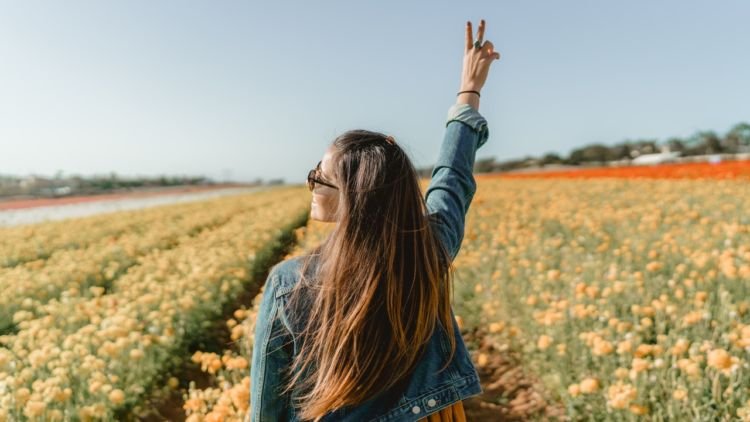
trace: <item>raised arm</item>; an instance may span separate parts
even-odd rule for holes
[[[456,103],[449,109],[446,124],[446,128],[438,158],[431,175],[431,180],[425,195],[428,212],[436,230],[453,259],[458,254],[464,233],[465,217],[476,190],[476,183],[473,176],[473,168],[477,149],[487,141],[489,132],[485,118],[478,113],[480,91],[486,80],[490,64],[501,57],[498,52],[494,52],[492,43],[487,41],[482,44],[485,25],[483,19],[480,23],[476,44],[472,40],[471,22],[467,22],[465,47],[461,85]]]

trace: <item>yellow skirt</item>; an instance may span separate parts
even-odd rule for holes
[[[425,418],[420,419],[419,421],[430,422],[466,422],[466,418],[462,401],[458,401],[452,405],[437,412],[429,415]]]

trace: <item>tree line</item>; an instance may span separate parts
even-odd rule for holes
[[[658,153],[667,148],[671,152],[677,152],[681,156],[694,156],[710,154],[727,154],[750,153],[750,124],[743,122],[735,125],[722,136],[713,131],[698,131],[687,138],[671,137],[662,142],[655,139],[645,139],[625,140],[614,145],[607,145],[600,143],[593,143],[571,150],[567,156],[563,156],[554,152],[549,152],[540,157],[528,156],[518,159],[499,161],[493,157],[476,160],[474,169],[475,173],[508,171],[523,168],[551,165],[561,165],[576,166],[590,164],[603,164],[614,161],[627,161],[641,155]],[[430,177],[433,167],[417,169],[421,177]]]

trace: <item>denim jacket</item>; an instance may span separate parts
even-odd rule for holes
[[[439,372],[449,354],[449,346],[447,334],[440,323],[429,341],[427,348],[410,377],[405,380],[404,384],[373,397],[355,406],[347,406],[328,413],[321,421],[392,422],[416,421],[464,399],[482,392],[478,375],[463,341],[454,314],[451,310],[457,349],[452,361],[444,371]],[[250,373],[251,380],[250,415],[245,419],[258,422],[299,421],[288,395],[280,395],[276,390],[280,388],[284,370],[288,369],[299,347],[299,340],[291,334],[297,332],[285,310],[289,294],[298,280],[298,272],[302,257],[295,257],[278,263],[271,269],[265,285],[257,315]],[[426,202],[433,226],[454,260],[458,253],[464,234],[465,216],[476,190],[473,169],[476,150],[486,142],[489,134],[486,119],[468,104],[455,104],[449,109],[444,137],[426,194]]]

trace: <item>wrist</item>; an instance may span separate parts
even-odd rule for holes
[[[474,109],[478,111],[479,105],[479,97],[477,94],[464,92],[457,95],[456,104],[468,104]]]
[[[481,92],[482,88],[483,87],[475,84],[470,84],[466,83],[468,84],[461,84],[460,87],[459,91],[464,91],[471,90]]]

